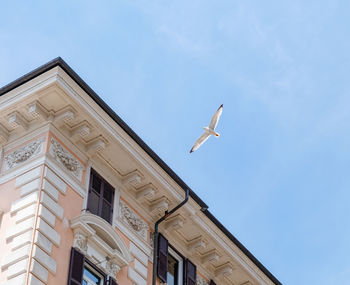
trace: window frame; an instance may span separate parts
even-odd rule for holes
[[[175,259],[178,261],[178,272],[177,276],[178,284],[175,285],[183,285],[184,275],[184,257],[172,246],[168,243],[168,257],[169,255],[169,254]]]
[[[114,187],[95,170],[91,167],[90,170],[88,186],[88,193],[86,201],[86,210],[93,214],[94,214],[100,217],[105,220],[110,224],[113,225],[113,222],[115,214],[115,203],[116,191],[115,187]],[[91,198],[91,192],[98,196],[98,202],[97,209],[98,207],[97,213],[92,212],[89,208],[89,203]],[[110,215],[109,220],[107,220],[102,216],[103,204],[104,202],[107,203],[110,208]],[[93,187],[93,182],[94,176],[98,178],[101,182],[100,188],[100,192],[98,194],[96,191]],[[106,187],[108,187],[112,189],[112,195],[111,200],[110,202],[104,198],[104,195]]]
[[[75,247],[71,247],[69,266],[67,281],[67,285],[81,285],[84,280],[84,272],[85,268],[91,272],[91,273],[96,275],[102,279],[99,285],[117,285],[116,277],[111,277],[108,273],[97,267],[97,264],[94,264],[86,255],[86,253],[83,253],[80,249]]]
[[[169,243],[167,239],[162,233],[158,233],[158,238],[157,236],[158,241],[157,245],[158,249],[157,259],[155,264],[153,265],[157,267],[157,276],[161,282],[166,283],[168,282],[169,262],[169,255],[178,262],[177,275],[177,281],[178,281],[176,285],[181,285],[186,284],[185,278],[186,272],[185,272],[188,259],[187,259],[173,246]]]
[[[101,278],[102,283],[98,285],[106,285],[107,279],[107,274],[105,273],[101,270],[95,265],[85,256],[85,258],[83,268],[83,275],[82,282],[84,279],[84,269],[85,267],[91,271],[91,272],[95,274],[99,277]]]

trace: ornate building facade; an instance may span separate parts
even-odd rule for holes
[[[0,89],[0,217],[0,284],[16,285],[27,284],[87,284],[147,285],[153,283],[153,263],[157,267],[155,280],[157,284],[186,285],[232,284],[237,285],[282,284],[208,211],[207,205],[190,189],[188,201],[159,225],[155,261],[153,234],[155,222],[184,200],[188,187],[100,98],[60,57]]]

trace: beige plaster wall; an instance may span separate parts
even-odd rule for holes
[[[2,217],[0,221],[0,262],[3,257],[11,252],[11,247],[10,240],[6,240],[5,235],[6,237],[6,231],[11,228],[15,225],[15,219],[12,218],[10,214],[10,210],[12,202],[19,199],[20,195],[19,191],[15,191],[15,179],[13,179],[1,185],[0,186],[0,209],[4,212]],[[6,281],[6,270],[0,270],[0,284]]]

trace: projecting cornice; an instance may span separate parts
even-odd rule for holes
[[[78,150],[85,163],[89,159],[97,159],[103,161],[115,175],[115,180],[126,200],[141,212],[148,219],[153,222],[167,210],[177,204],[183,199],[184,191],[189,188],[164,161],[155,154],[127,125],[122,119],[103,102],[100,98],[62,59],[58,58],[10,84],[0,89],[0,100],[1,104],[0,117],[0,144],[6,147],[26,132],[30,132],[45,124],[52,124],[66,139],[67,144]],[[248,280],[252,279],[254,284],[281,284],[278,280],[207,210],[208,206],[191,190],[190,195],[190,200],[174,219],[170,219],[164,223],[165,230],[175,236],[181,239],[181,246],[188,256],[198,260],[208,258],[206,262],[210,274],[226,279],[233,284],[235,271],[244,271]],[[76,171],[78,167],[73,158],[69,156],[69,149],[61,144],[62,149],[58,148],[54,157],[58,165],[64,166],[69,174]],[[236,264],[226,264],[229,258],[235,260],[240,266],[236,269]],[[218,259],[215,253],[211,252],[214,247],[217,251]],[[133,220],[129,226],[133,227]]]

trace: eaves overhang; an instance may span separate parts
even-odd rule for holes
[[[189,188],[190,197],[201,207],[203,214],[217,226],[241,251],[275,284],[278,285],[283,284],[270,272],[251,254],[249,250],[240,243],[208,210],[208,206],[204,202],[158,155],[120,118],[82,79],[60,56],[51,61],[35,69],[27,74],[8,84],[0,88],[0,96],[1,96],[18,87],[26,83],[40,75],[58,66],[64,70],[106,113],[144,150],[184,191]]]

